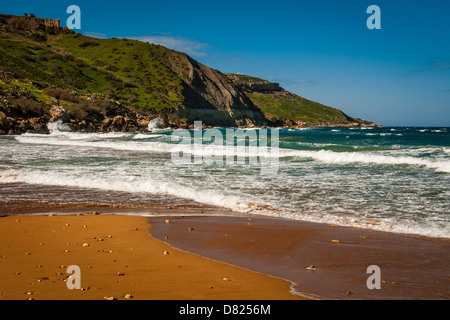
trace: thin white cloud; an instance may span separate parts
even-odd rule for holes
[[[208,55],[203,51],[209,45],[195,40],[180,37],[158,36],[140,36],[138,37],[130,37],[133,39],[145,42],[149,42],[149,43],[161,45],[170,49],[187,53],[189,55],[201,57]]]
[[[86,37],[87,36],[100,39],[106,39],[107,37],[107,35],[102,33],[96,32],[85,32],[83,33]]]

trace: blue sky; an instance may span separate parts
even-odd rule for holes
[[[81,8],[81,33],[104,38],[117,37],[135,38],[164,45],[187,53],[204,64],[224,72],[237,72],[260,77],[279,83],[286,89],[309,99],[341,109],[351,116],[371,120],[384,125],[435,126],[450,126],[450,1],[446,0],[345,0],[275,1],[255,0],[203,1],[199,0],[183,1],[135,1],[86,1],[82,0],[60,1],[3,1],[0,5],[0,13],[16,14],[32,13],[40,17],[59,18],[63,27],[69,15],[65,9],[73,3]],[[381,8],[381,30],[369,30],[365,25],[370,15],[366,13],[367,7],[374,4]]]

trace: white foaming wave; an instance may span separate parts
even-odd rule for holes
[[[260,215],[273,216],[295,220],[323,223],[357,228],[391,232],[405,234],[413,234],[436,238],[450,238],[450,227],[446,224],[441,223],[441,224],[428,221],[427,225],[404,220],[400,221],[390,218],[375,219],[337,215],[328,213],[320,214],[316,213],[312,214],[303,212],[297,212],[277,210],[278,211],[268,211],[263,210],[256,212],[252,212]]]
[[[155,138],[163,136],[162,134],[144,134],[141,133],[137,134],[132,138],[136,140],[143,139],[148,139]]]
[[[310,158],[327,163],[336,164],[344,164],[357,163],[381,165],[411,165],[424,166],[431,169],[442,172],[450,173],[450,161],[435,161],[424,159],[405,156],[390,156],[377,154],[357,152],[335,152],[327,150],[313,151],[280,149],[280,156],[294,156],[302,158]]]
[[[220,157],[221,156],[231,156],[248,157],[252,156],[269,157],[277,157],[278,148],[244,146],[246,147],[220,146],[212,144],[203,146],[186,144],[174,144],[162,142],[148,142],[126,141],[93,141],[92,136],[87,139],[79,138],[78,134],[74,138],[71,136],[67,139],[60,136],[25,135],[15,137],[17,141],[22,143],[51,145],[64,146],[74,146],[98,148],[104,148],[128,151],[159,152],[168,153],[182,151],[189,154],[195,155]],[[96,138],[103,138],[101,136]]]
[[[43,134],[25,133],[21,135],[16,137],[16,140],[20,141],[19,137],[32,137],[41,138],[43,142],[48,139],[58,139],[83,140],[109,139],[113,139],[131,136],[130,133],[117,132],[99,133],[85,133],[66,131],[59,131],[55,130],[57,131],[52,131],[50,135]]]
[[[202,147],[193,145],[172,144],[161,142],[145,142],[145,143],[129,141],[95,141],[72,139],[61,139],[60,137],[27,135],[14,137],[20,142],[25,143],[54,145],[69,146],[80,146],[98,148],[105,148],[130,151],[159,152],[171,152],[176,150],[195,155],[209,156],[212,155],[216,157],[224,156],[257,157],[293,157],[308,158],[327,163],[336,164],[344,164],[357,163],[381,165],[412,165],[423,166],[437,171],[450,173],[450,161],[442,160],[431,160],[406,156],[396,156],[357,152],[335,152],[328,150],[313,151],[303,150],[282,149],[267,147],[256,147],[250,146],[242,147],[226,146],[210,144]]]
[[[365,133],[366,136],[388,136],[392,135],[392,133]]]
[[[174,145],[167,143],[156,142],[148,143],[142,143],[130,141],[92,141],[94,137],[92,136],[86,136],[87,140],[77,135],[75,138],[63,139],[59,137],[46,136],[48,137],[22,135],[14,138],[21,143],[66,146],[77,146],[82,147],[103,148],[119,150],[132,151],[164,152],[169,152]],[[101,136],[97,138],[104,138]]]
[[[110,191],[137,193],[165,194],[181,198],[190,199],[202,203],[228,208],[236,211],[245,212],[247,208],[242,203],[238,197],[221,193],[215,192],[209,189],[199,190],[192,186],[188,186],[170,181],[161,181],[147,176],[144,178],[135,178],[125,177],[121,179],[114,176],[112,180],[104,177],[96,177],[92,175],[86,176],[78,176],[54,173],[50,174],[48,172],[18,171],[9,170],[8,172],[3,172],[0,176],[0,181],[7,182],[21,182],[31,184],[72,187],[91,189],[98,189]]]
[[[222,192],[217,192],[199,187],[189,186],[171,181],[163,181],[149,177],[141,178],[133,178],[127,177],[110,179],[109,177],[81,176],[53,173],[16,170],[0,171],[0,182],[20,182],[32,184],[73,187],[91,189],[98,189],[110,191],[134,192],[156,194],[163,194],[193,200],[197,202],[223,207],[239,212],[249,212],[255,214],[298,220],[341,225],[360,228],[409,234],[417,234],[425,236],[443,238],[450,238],[450,226],[428,221],[427,225],[420,224],[409,221],[397,221],[393,219],[369,219],[325,213],[303,213],[279,209],[266,205],[256,206],[233,195],[227,195]]]

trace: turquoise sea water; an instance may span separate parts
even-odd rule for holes
[[[329,128],[279,129],[279,150],[274,148],[271,135],[266,139],[261,129],[249,129],[246,133],[257,134],[259,145],[247,147],[204,145],[204,150],[214,150],[215,159],[224,159],[213,163],[198,158],[198,150],[192,149],[192,161],[179,163],[173,160],[173,152],[178,143],[174,136],[182,136],[186,131],[160,130],[150,133],[124,133],[88,134],[57,131],[49,135],[26,134],[19,136],[0,136],[0,207],[5,211],[14,207],[63,203],[100,203],[110,205],[136,206],[171,205],[219,206],[238,211],[281,217],[446,238],[450,238],[450,128],[420,128],[388,127],[384,128]],[[277,165],[275,174],[262,174],[263,169],[269,165]],[[242,162],[225,161],[242,154],[246,156]],[[226,129],[216,129],[215,133],[223,133],[225,138]]]

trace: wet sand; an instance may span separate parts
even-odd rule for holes
[[[290,282],[175,249],[164,243],[153,238],[149,233],[150,225],[148,219],[144,217],[99,215],[79,216],[24,216],[20,215],[0,218],[0,300],[102,300],[106,298],[145,300],[286,300],[302,298],[290,293],[291,286]],[[67,269],[71,265],[80,266],[82,290],[68,290],[65,280],[68,278]]]
[[[183,218],[170,218],[170,224],[162,218],[151,218],[152,228],[151,232],[157,239],[163,239],[175,247],[256,271],[287,279],[296,283],[295,290],[311,297],[330,299],[450,299],[449,239],[439,239],[354,228],[333,226],[324,224],[260,217],[245,218],[241,217],[185,217]],[[369,276],[366,269],[372,265],[380,266],[381,273],[381,289],[368,290],[366,282]],[[316,267],[314,271],[304,269],[312,265]]]

